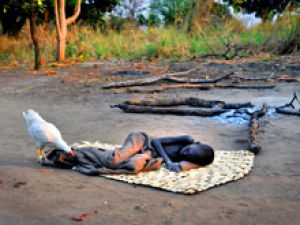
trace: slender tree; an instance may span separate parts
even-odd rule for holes
[[[35,58],[34,62],[34,68],[35,70],[39,70],[41,66],[41,51],[40,46],[38,33],[37,29],[38,13],[38,2],[35,0],[30,0],[29,13],[30,28],[31,36],[33,42],[34,48],[34,54]]]
[[[63,61],[65,58],[65,52],[67,36],[67,26],[75,22],[75,21],[78,17],[80,13],[81,7],[81,0],[77,0],[77,2],[75,8],[74,13],[71,17],[67,18],[66,19],[65,6],[65,0],[59,0],[58,4],[58,0],[54,0],[55,17],[56,21],[57,41],[57,61]]]

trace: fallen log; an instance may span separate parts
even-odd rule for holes
[[[236,109],[248,107],[252,107],[252,106],[251,102],[239,103],[227,103],[223,101],[217,100],[206,100],[198,98],[192,97],[188,97],[190,98],[174,98],[168,99],[164,98],[152,99],[147,99],[129,100],[124,102],[123,104],[133,105],[140,106],[173,106],[186,105],[190,106],[208,108],[212,108],[216,106],[223,109]]]
[[[126,81],[114,82],[103,85],[102,88],[105,89],[117,88],[126,87],[139,86],[143,86],[153,84],[157,82],[165,80],[168,81],[179,83],[208,84],[212,83],[216,83],[220,81],[228,78],[233,74],[235,74],[232,72],[227,74],[216,78],[210,79],[199,79],[181,78],[177,78],[173,76],[179,75],[183,75],[191,72],[194,71],[200,68],[195,68],[188,71],[173,73],[157,76],[145,78]]]
[[[219,115],[228,111],[229,110],[217,108],[208,109],[196,108],[179,108],[171,107],[165,108],[161,107],[143,106],[137,106],[124,104],[120,104],[118,105],[112,106],[112,108],[119,108],[123,110],[124,112],[129,113],[141,113],[162,114],[169,114],[185,116],[204,116],[202,117],[214,116]]]
[[[259,118],[260,118],[266,114],[268,108],[266,104],[264,103],[261,109],[254,112],[250,114],[251,116],[249,125],[250,129],[249,136],[249,151],[254,152],[252,153],[257,154],[260,152],[261,148],[262,147],[258,144],[257,143],[257,134],[259,126]]]
[[[129,93],[156,93],[161,92],[166,90],[183,89],[193,89],[204,90],[208,90],[214,87],[213,85],[209,85],[193,84],[182,84],[178,85],[171,85],[148,88],[140,87],[135,87],[127,88],[126,92],[127,91]]]

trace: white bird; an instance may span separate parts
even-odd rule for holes
[[[23,116],[26,121],[27,127],[29,134],[34,141],[36,142],[37,150],[37,156],[38,160],[42,160],[46,158],[44,151],[43,152],[44,147],[49,146],[53,147],[56,149],[64,151],[69,154],[73,155],[74,157],[74,154],[70,146],[63,140],[60,132],[56,126],[44,120],[38,113],[31,109],[28,110],[24,112],[23,111]]]

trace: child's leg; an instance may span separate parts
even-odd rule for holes
[[[145,147],[146,143],[146,137],[141,133],[137,133],[130,133],[125,140],[121,148],[119,149],[114,150],[113,159],[113,164],[116,166],[120,164],[123,161],[133,156],[138,153]]]

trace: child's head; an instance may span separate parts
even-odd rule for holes
[[[180,157],[184,160],[197,164],[202,166],[210,164],[213,161],[214,157],[214,151],[212,147],[208,145],[197,142],[193,144],[183,147],[180,152]]]

